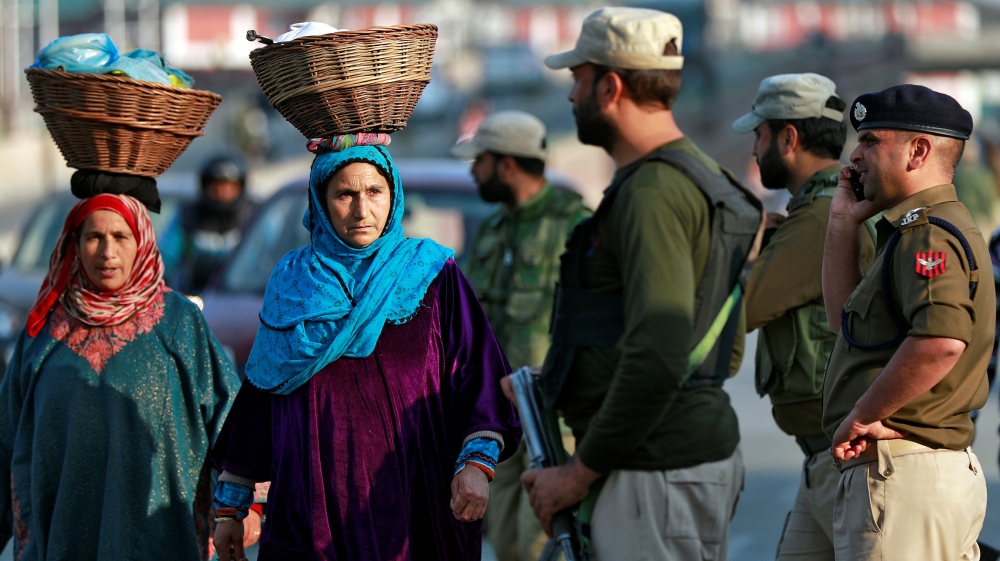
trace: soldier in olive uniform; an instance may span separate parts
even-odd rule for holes
[[[850,186],[851,168],[841,170],[839,188],[832,201],[823,268],[824,296],[831,327],[839,333],[824,383],[823,424],[841,475],[834,513],[834,538],[837,561],[937,559],[979,559],[976,541],[985,517],[986,485],[978,459],[969,447],[975,434],[970,412],[983,406],[988,396],[986,372],[993,340],[995,310],[994,289],[986,274],[989,255],[982,235],[950,183],[972,128],[972,117],[954,99],[921,86],[903,85],[860,96],[848,110],[860,144],[849,156],[863,186],[865,200],[858,202]],[[859,223],[886,208],[877,225],[878,254],[864,277],[856,270]]]
[[[528,113],[517,111],[502,111],[485,118],[471,141],[456,145],[452,151],[456,157],[473,160],[472,173],[484,201],[501,203],[500,208],[481,224],[464,268],[512,367],[528,366],[540,367],[550,344],[549,327],[559,261],[570,231],[583,219],[591,214],[579,194],[551,184],[543,175],[546,155],[546,131],[542,122]],[[492,487],[491,509],[486,519],[486,532],[501,561],[536,560],[544,546],[544,536],[518,478],[528,465],[523,443],[516,454],[497,467]]]
[[[548,532],[553,514],[586,499],[578,520],[588,526],[594,561],[727,559],[729,525],[743,481],[737,418],[722,385],[731,372],[733,350],[743,342],[741,318],[743,281],[764,214],[759,201],[684,135],[674,120],[673,103],[681,88],[681,22],[674,16],[657,10],[603,7],[586,18],[574,50],[545,59],[551,69],[569,68],[575,80],[570,95],[580,141],[605,148],[618,167],[596,213],[574,230],[562,260],[553,321],[553,342],[540,375],[546,405],[559,409],[578,442],[573,456],[565,465],[526,472],[522,477],[534,509]]]
[[[840,474],[829,460],[830,439],[823,433],[821,410],[822,386],[826,366],[837,336],[829,330],[822,295],[821,267],[831,200],[836,191],[841,164],[839,160],[846,139],[845,102],[836,95],[834,82],[818,74],[784,74],[763,79],[750,112],[732,124],[735,131],[744,134],[755,132],[754,151],[764,187],[775,190],[786,189],[792,194],[787,216],[769,215],[764,247],[749,279],[746,301],[747,331],[759,329],[756,359],[756,386],[759,393],[770,397],[775,421],[784,432],[795,437],[806,458],[795,503],[786,520],[777,555],[778,561],[834,561],[833,506]],[[861,267],[866,269],[874,258],[874,238],[864,226],[861,233]]]

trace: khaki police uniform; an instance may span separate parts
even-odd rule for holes
[[[979,282],[981,272],[973,269],[959,236],[931,223],[934,217],[950,222],[965,238],[980,270],[990,262],[984,239],[966,208],[958,202],[953,185],[942,185],[919,192],[889,210],[877,224],[878,241],[875,262],[846,302],[842,329],[829,363],[824,388],[823,426],[830,438],[897,351],[903,336],[945,337],[963,341],[968,345],[953,369],[934,387],[884,420],[886,426],[909,434],[905,439],[877,441],[859,458],[837,465],[842,470],[834,513],[836,560],[978,559],[977,539],[985,514],[986,489],[981,467],[970,447],[975,431],[969,412],[985,405],[988,392],[986,373],[993,341],[995,302],[992,282]],[[882,272],[888,245],[899,230],[888,267]],[[895,343],[880,349],[869,347],[895,339]]]
[[[787,206],[787,218],[768,236],[749,280],[746,304],[747,330],[758,329],[755,377],[757,393],[769,396],[776,424],[794,438],[806,457],[794,506],[786,517],[776,561],[834,561],[833,514],[839,474],[829,460],[830,439],[824,435],[821,420],[823,382],[826,366],[838,335],[829,330],[822,290],[822,266],[832,198],[837,191],[841,165],[835,162],[806,179]],[[750,112],[733,123],[733,131],[743,134],[770,129],[769,121],[822,122],[831,130],[841,129],[845,115],[831,99],[839,100],[833,80],[816,73],[770,75],[761,82]],[[875,220],[868,221],[859,233],[860,272],[866,271],[874,257]],[[799,145],[806,147],[808,139],[802,138]],[[769,151],[775,146],[773,138]]]
[[[746,305],[747,330],[759,329],[756,359],[756,387],[760,395],[770,395],[774,420],[784,432],[795,437],[806,458],[794,504],[785,521],[777,557],[778,561],[834,561],[833,514],[839,474],[829,457],[830,442],[822,427],[822,389],[826,366],[838,335],[829,330],[822,294],[822,259],[831,200],[837,186],[841,164],[836,164],[814,174],[788,204],[788,215],[769,239],[754,267],[748,286]],[[859,233],[861,267],[867,270],[875,254],[874,232],[863,225]]]

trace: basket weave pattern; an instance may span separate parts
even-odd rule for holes
[[[221,97],[211,92],[171,87],[117,76],[28,69],[26,73],[36,106],[35,111],[41,114],[56,143],[70,167],[152,177],[162,174],[203,130],[211,114],[221,101]]]
[[[429,81],[437,30],[435,25],[419,24],[372,28],[301,38],[256,49],[250,53],[251,64],[259,82],[271,105],[308,138],[359,132],[392,132],[403,128],[424,88]]]

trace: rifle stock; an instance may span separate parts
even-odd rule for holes
[[[552,441],[550,427],[547,426],[545,413],[542,402],[538,379],[529,367],[521,367],[512,374],[511,378],[531,467],[537,469],[558,466],[560,457],[556,450],[557,443]],[[579,550],[576,525],[571,509],[567,509],[554,514],[552,522],[553,537],[551,547],[546,547],[539,561],[554,559],[560,549],[563,553],[566,561],[581,561],[581,556]]]

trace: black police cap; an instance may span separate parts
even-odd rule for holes
[[[973,128],[972,116],[954,98],[919,85],[905,84],[890,87],[878,92],[865,93],[855,100],[849,112],[852,124],[856,131],[868,129],[891,129],[915,131],[965,140],[969,139]]]

